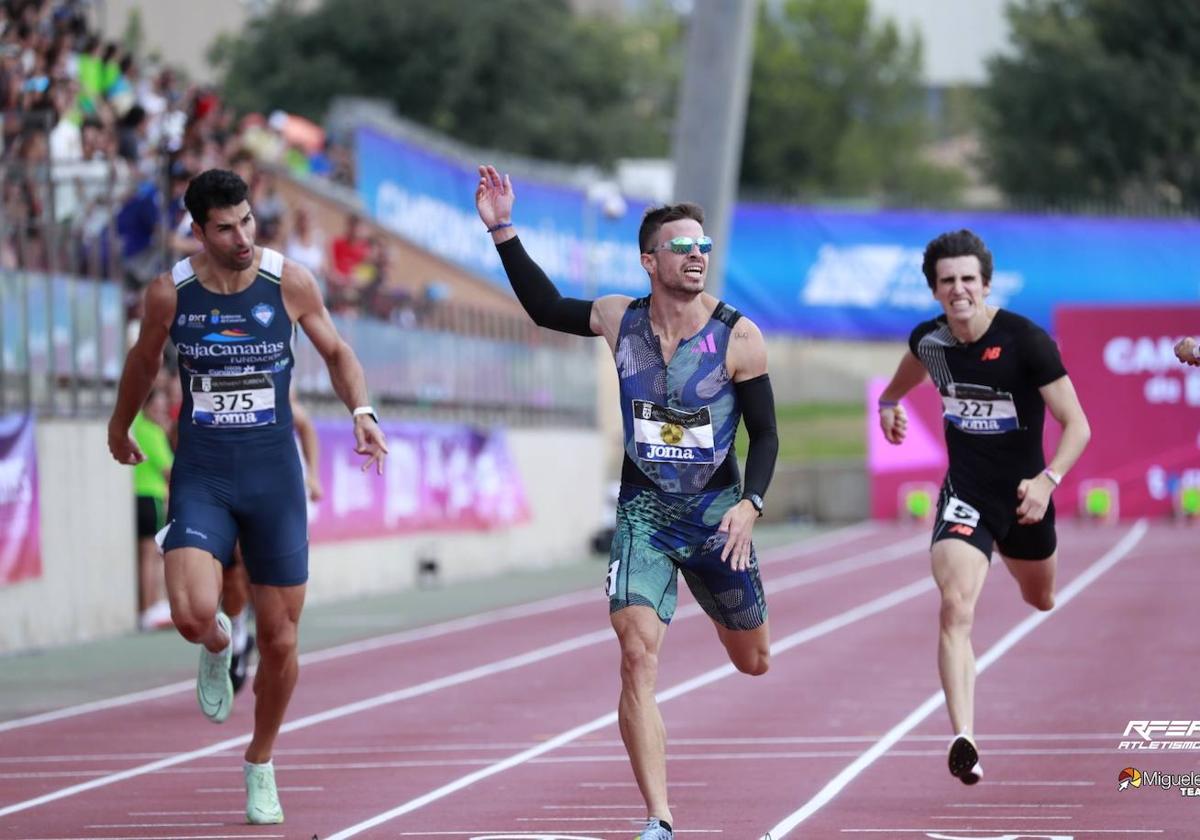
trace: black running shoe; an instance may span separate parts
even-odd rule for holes
[[[972,739],[965,735],[960,735],[954,739],[950,746],[948,758],[949,772],[954,776],[967,785],[973,785],[980,781],[983,775],[983,771],[979,761],[979,756],[977,748]]]
[[[245,682],[252,655],[255,649],[255,636],[248,633],[245,646],[240,652],[235,650],[232,656],[230,664],[230,676],[235,694],[239,692]]]

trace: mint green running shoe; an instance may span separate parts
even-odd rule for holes
[[[284,815],[278,797],[272,761],[261,765],[247,762],[244,765],[244,775],[247,794],[246,817],[248,824],[257,825],[280,824],[284,822]]]
[[[234,695],[233,687],[229,672],[232,655],[231,621],[224,613],[218,612],[216,618],[218,624],[230,638],[230,642],[223,651],[214,654],[202,647],[197,682],[197,699],[202,713],[213,723],[223,723],[231,713]]]

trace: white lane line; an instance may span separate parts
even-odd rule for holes
[[[283,834],[247,834],[243,833],[234,835],[226,834],[178,835],[162,836],[159,840],[244,840],[248,837],[253,838],[284,838]],[[17,840],[147,840],[146,835],[119,836],[108,836],[89,835],[82,837],[36,838],[20,838]]]
[[[280,728],[281,735],[384,706],[530,665],[609,640],[614,634],[610,627],[556,643],[412,686],[339,706],[286,723]],[[185,763],[244,745],[250,741],[250,733],[194,750],[171,756],[54,791],[38,797],[0,808],[0,817],[26,810],[80,793]],[[904,557],[906,542],[880,550],[872,550],[861,555],[816,566],[788,584],[772,587],[772,592],[804,586],[860,568],[861,564],[872,565]],[[698,605],[692,604],[676,613],[676,622],[705,615]]]
[[[515,619],[556,611],[596,600],[596,591],[593,587],[533,602],[496,609],[435,624],[357,641],[303,654],[299,662],[303,666],[389,647],[412,643]],[[0,733],[163,698],[194,689],[195,680],[186,680],[101,700],[92,701],[46,712],[0,722]],[[867,521],[844,527],[799,542],[777,547],[763,552],[759,562],[766,564],[801,558],[874,533],[879,527]]]
[[[771,828],[765,835],[773,840],[780,840],[831,800],[880,757],[944,703],[944,694],[940,690],[929,698],[852,763],[840,772],[806,803]],[[1062,589],[1058,596],[1056,608],[1052,611],[1034,613],[1016,625],[977,661],[977,673],[981,674],[1016,644],[1053,615],[1057,614],[1079,594],[1130,552],[1144,536],[1148,528],[1146,520],[1142,519],[1136,522],[1117,544]]]
[[[419,744],[397,744],[386,746],[357,747],[345,746],[276,749],[273,754],[280,757],[326,755],[377,755],[436,752],[440,753],[465,752],[470,754],[521,749],[535,745],[536,741],[514,742]],[[686,738],[672,739],[672,744],[678,746],[706,746],[835,745],[872,744],[881,734],[865,735],[795,736],[724,738]],[[19,755],[0,757],[0,766],[7,764],[21,765],[91,763],[126,761],[148,761],[170,756],[168,752],[139,752],[65,755]],[[979,733],[977,738],[990,744],[1007,741],[1051,742],[1058,741],[1112,741],[1112,733],[1042,735],[1038,734],[1020,735]],[[903,743],[913,742],[932,743],[944,748],[946,738],[941,735],[910,735],[902,739]],[[593,739],[583,743],[573,744],[572,748],[623,747],[618,739]],[[1097,754],[1112,752],[1130,753],[1115,747],[1109,748],[1081,748]]]
[[[932,840],[961,840],[953,835],[943,834],[938,832],[973,833],[985,832],[990,835],[997,832],[1018,837],[1028,837],[1028,827],[1006,829],[996,828],[979,829],[934,827],[932,828],[881,828],[841,829],[841,833],[881,833],[885,834],[902,833],[913,833],[924,834]],[[1055,835],[1047,840],[1071,840],[1075,835],[1086,834],[1163,834],[1163,829],[1084,829],[1070,827],[1070,835],[1062,836]]]
[[[462,777],[389,810],[330,835],[326,840],[344,840],[423,807],[483,780],[528,762],[592,732],[616,724],[617,714],[611,712],[551,738],[539,745]],[[931,579],[924,577],[919,580],[783,638],[771,646],[772,657],[777,656],[793,648],[892,608],[932,589],[934,585]],[[661,704],[733,675],[737,671],[730,663],[711,670],[657,694],[656,699]]]

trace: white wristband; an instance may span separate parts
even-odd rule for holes
[[[360,406],[353,409],[351,416],[355,418],[362,415],[369,415],[378,424],[379,421],[376,413],[372,406],[367,405],[365,406]]]
[[[1060,486],[1062,481],[1062,476],[1048,467],[1043,470],[1043,474],[1047,476],[1056,487]]]

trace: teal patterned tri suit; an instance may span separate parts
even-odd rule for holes
[[[663,622],[671,621],[677,601],[676,569],[682,573],[698,602],[713,619],[729,629],[754,629],[767,619],[756,555],[752,551],[750,569],[735,573],[719,558],[726,536],[716,530],[725,512],[741,499],[740,482],[733,445],[741,414],[725,360],[732,332],[741,313],[720,302],[700,332],[680,343],[667,364],[650,320],[650,296],[632,301],[622,319],[615,354],[619,382],[626,454],[608,582],[611,612],[633,604],[653,607]]]

